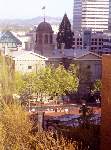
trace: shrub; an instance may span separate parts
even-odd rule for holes
[[[22,107],[18,104],[14,103],[16,104],[10,104],[8,105],[4,104],[3,107],[2,111],[0,113],[0,150],[64,150],[75,150],[75,146],[77,146],[75,142],[71,143],[70,141],[66,140],[62,137],[58,137],[58,135],[51,132],[37,132],[34,134],[32,134],[33,123],[30,120],[29,114],[25,111],[23,107]]]
[[[23,108],[18,104],[12,104],[8,105],[4,104],[3,111],[2,109],[0,120],[0,145],[2,148],[3,149],[12,150],[27,149],[29,146],[29,142],[30,138],[29,131],[31,130],[32,126],[31,122],[29,121],[27,112],[23,110]]]

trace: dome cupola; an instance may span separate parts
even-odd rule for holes
[[[53,33],[53,32],[52,28],[50,24],[46,22],[42,22],[38,25],[37,30],[37,32],[42,31],[40,32],[49,33]]]

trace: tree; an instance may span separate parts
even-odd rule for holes
[[[58,95],[65,95],[67,91],[68,92],[73,92],[77,91],[78,87],[78,79],[76,75],[76,73],[74,73],[69,70],[66,70],[62,65],[60,66],[57,68],[56,67],[54,78],[56,81],[56,87],[58,88],[55,88],[55,93]]]
[[[65,45],[65,47],[63,48],[68,49],[72,48],[73,38],[73,32],[71,30],[71,25],[69,20],[66,14],[65,14],[61,23],[59,27],[59,31],[57,35],[57,45],[60,50],[61,48],[61,44],[64,43]]]
[[[25,91],[26,94],[29,90],[30,94],[31,95],[35,95],[42,101],[44,101],[44,98],[48,98],[53,97],[53,98],[57,96],[65,95],[67,91],[68,92],[73,92],[77,91],[78,87],[78,79],[76,75],[76,73],[69,71],[71,70],[66,70],[62,65],[58,66],[60,67],[54,68],[50,66],[46,66],[48,67],[42,69],[35,74],[28,74],[23,76],[25,77],[22,77],[23,82],[22,83],[20,89],[19,87],[19,92],[21,96]]]
[[[68,92],[72,92],[72,91],[76,92],[78,87],[78,79],[75,73],[68,70],[66,70],[62,65],[56,68],[50,67],[52,66],[48,66],[45,68],[43,68],[40,70],[35,74],[31,73],[31,74],[24,75],[24,77],[22,77],[23,83],[22,81],[21,87],[17,88],[19,89],[20,97],[22,101],[22,103],[25,101],[24,105],[25,104],[29,104],[29,112],[30,110],[30,99],[33,99],[33,95],[36,95],[38,101],[39,100],[41,103],[41,107],[42,105],[42,101],[43,103],[46,99],[50,99],[52,97],[57,103],[57,97],[63,95],[65,95],[67,91]],[[42,123],[40,123],[40,129],[39,127],[40,131],[42,127],[41,126]],[[40,118],[44,117],[43,116],[43,114],[38,113],[42,116]],[[55,98],[56,96],[56,99],[53,98]],[[24,98],[25,96],[25,100]],[[39,122],[41,122],[40,120]]]
[[[49,132],[41,131],[43,132],[37,132],[37,125],[36,127],[34,125],[29,116],[29,113],[25,111],[23,107],[20,105],[16,103],[8,105],[6,105],[3,109],[1,114],[0,115],[0,149],[3,150],[45,150],[60,150],[64,149],[69,150],[75,150],[75,147],[78,147],[77,142],[71,142],[67,140],[59,135],[56,134],[55,136]],[[35,132],[34,131],[35,128],[36,128]]]
[[[14,66],[14,60],[13,62],[12,58],[9,57],[4,55],[5,54],[1,52],[0,55],[0,65],[1,69],[0,74],[0,94],[5,101],[9,102],[9,98],[10,98],[10,102],[11,102],[13,93],[14,93],[14,88],[15,90],[14,85],[14,75],[15,71]]]
[[[26,104],[24,105],[28,104],[29,100],[32,99],[32,94],[34,93],[35,89],[35,85],[34,80],[35,82],[34,78],[35,80],[35,74],[34,73],[26,74],[21,74],[17,72],[15,74],[15,84],[16,94],[20,96],[21,104]]]
[[[91,108],[87,107],[85,103],[83,103],[82,106],[81,106],[79,111],[81,115],[79,119],[80,119],[80,123],[82,126],[84,128],[88,127],[89,123],[90,125],[90,120],[93,114],[93,110]]]
[[[101,90],[102,85],[101,80],[96,80],[93,86],[93,92],[100,92]]]

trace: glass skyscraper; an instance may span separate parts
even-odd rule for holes
[[[110,23],[111,22],[110,19],[111,15],[110,10],[111,6],[110,4],[110,0],[74,0],[74,4],[73,19],[73,26],[74,30],[79,30],[79,31],[83,28],[91,28],[93,32],[94,31],[101,31],[108,30],[108,28],[111,28]]]
[[[109,0],[109,29],[111,32],[111,0]]]
[[[74,4],[73,15],[73,26],[74,30],[76,30],[80,31],[81,29],[82,15],[82,0],[74,0]]]

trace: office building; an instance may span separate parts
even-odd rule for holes
[[[84,30],[80,33],[76,32],[74,34],[73,45],[73,49],[84,49],[100,54],[104,53],[103,52],[103,40],[104,34],[101,32],[93,32],[90,30]],[[108,38],[107,36],[104,38]]]
[[[111,17],[110,8],[111,8],[110,5],[110,1],[108,0],[74,0],[74,4],[73,19],[73,29],[76,30],[80,31],[84,28],[91,28],[93,32],[94,31],[101,31],[108,30],[109,27],[110,29],[110,21],[111,23],[110,19]]]
[[[81,31],[81,27],[82,17],[82,0],[74,0],[74,4],[73,15],[73,27],[74,31]]]
[[[109,54],[110,53],[111,55],[111,33],[109,31],[108,33],[104,33],[103,40],[103,49],[104,53]]]

